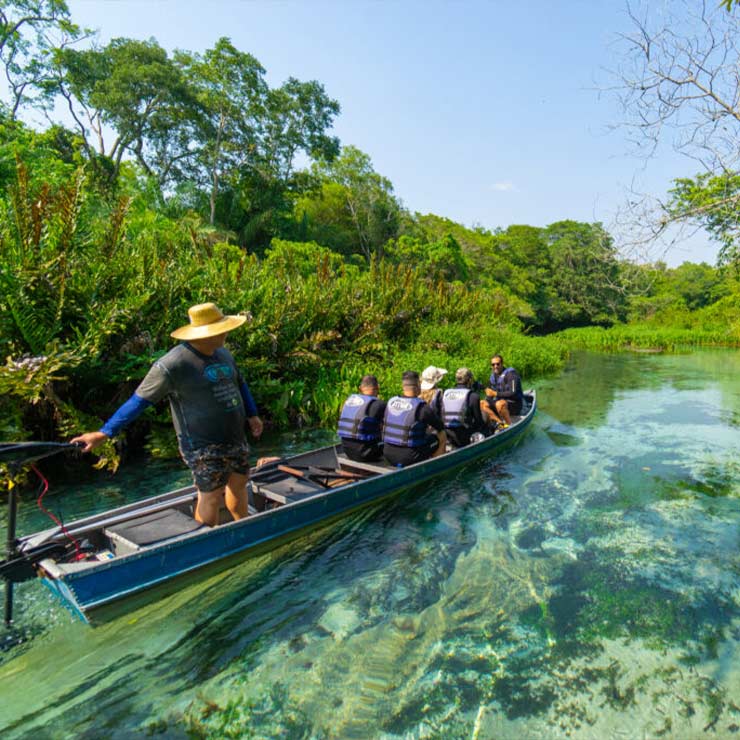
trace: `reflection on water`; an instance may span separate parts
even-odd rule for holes
[[[0,724],[9,736],[120,736],[148,732],[173,737],[602,737],[692,737],[712,733],[721,738],[740,731],[740,462],[736,457],[740,394],[740,361],[735,352],[705,352],[689,355],[579,355],[562,377],[539,384],[541,413],[519,446],[220,573],[93,630],[75,621],[34,582],[19,587],[19,621],[30,640],[3,653],[0,666]],[[101,489],[65,493],[66,517],[121,503],[111,499],[133,495],[124,473]],[[46,526],[25,506],[22,527]],[[159,471],[172,485],[183,481],[180,468]]]

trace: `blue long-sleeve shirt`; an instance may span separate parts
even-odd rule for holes
[[[153,404],[149,401],[134,393],[124,404],[122,404],[113,415],[99,430],[111,438],[117,435]],[[240,387],[240,392],[245,408],[247,418],[258,416],[258,409],[247,384],[242,380]]]

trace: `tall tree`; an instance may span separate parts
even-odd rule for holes
[[[199,147],[196,159],[196,168],[209,191],[210,223],[215,223],[217,201],[222,181],[235,178],[241,167],[247,164],[256,151],[264,124],[267,107],[268,86],[264,78],[265,71],[256,58],[235,48],[228,38],[220,38],[214,47],[201,56],[181,54],[178,59],[185,74],[195,87],[202,110],[198,131]]]
[[[132,155],[147,173],[156,177],[160,184],[166,183],[179,163],[194,156],[192,144],[199,107],[193,89],[179,68],[155,40],[143,41],[120,38],[111,41],[107,46],[83,51],[64,49],[56,53],[57,89],[49,91],[50,98],[57,90],[66,101],[68,109],[90,152],[109,158],[112,164],[112,178],[117,177],[124,154]],[[105,141],[107,130],[113,130],[112,140],[108,145]]]
[[[200,147],[195,162],[198,171],[193,176],[208,186],[210,219],[238,233],[242,242],[258,248],[265,247],[290,218],[294,197],[305,190],[310,181],[305,172],[295,166],[300,155],[309,160],[331,161],[339,152],[339,141],[329,132],[340,105],[327,95],[322,85],[314,81],[304,82],[291,78],[279,88],[269,89],[264,79],[264,70],[253,56],[237,51],[227,39],[222,39],[203,58],[193,57],[185,68],[197,89],[204,114],[204,123],[198,130]]]
[[[338,138],[329,134],[334,119],[340,110],[339,103],[328,96],[321,84],[315,81],[302,82],[290,77],[282,86],[269,91],[265,105],[265,115],[256,147],[246,163],[242,166],[239,186],[243,193],[242,197],[249,205],[239,231],[245,241],[255,244],[265,243],[271,235],[281,230],[284,224],[291,220],[294,200],[314,184],[307,173],[297,168],[298,157],[302,155],[310,161],[333,162],[340,149]]]
[[[393,187],[389,180],[375,171],[369,156],[353,146],[345,146],[335,162],[318,164],[314,171],[323,181],[322,189],[316,197],[303,200],[296,209],[309,217],[309,234],[312,229],[326,230],[327,222],[342,225],[342,234],[353,234],[353,243],[345,246],[339,251],[360,253],[369,261],[375,255],[381,255],[384,243],[398,235],[402,207],[393,194]]]
[[[549,245],[550,261],[550,282],[555,298],[551,307],[552,321],[561,326],[608,324],[624,318],[626,310],[626,297],[623,289],[621,268],[612,239],[599,223],[589,224],[572,221],[562,221],[549,225],[543,232],[544,242]]]
[[[8,110],[11,118],[15,119],[22,105],[33,102],[52,75],[50,65],[52,55],[55,49],[64,47],[81,37],[81,30],[71,22],[67,3],[63,0],[11,0],[0,5],[0,61],[8,88],[9,98]]]
[[[266,119],[262,137],[260,157],[262,165],[269,167],[269,174],[289,182],[294,173],[296,158],[301,151],[314,160],[332,162],[339,153],[339,139],[328,134],[334,119],[340,112],[339,103],[328,97],[323,86],[317,81],[302,82],[291,77],[280,87],[269,92],[266,104]]]

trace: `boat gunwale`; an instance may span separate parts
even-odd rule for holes
[[[386,484],[377,496],[350,504],[326,516],[327,521],[346,514],[353,510],[380,500],[456,466],[447,464],[461,452],[468,451],[457,463],[461,465],[482,456],[484,447],[495,448],[514,438],[527,427],[536,412],[537,402],[535,391],[526,391],[532,400],[528,411],[505,430],[465,446],[402,468],[389,468],[387,472],[352,482],[344,486],[317,492],[276,508],[262,511],[240,520],[232,520],[216,527],[199,529],[106,561],[92,561],[74,570],[65,570],[65,566],[74,564],[58,563],[52,560],[38,563],[46,574],[45,580],[52,591],[66,602],[72,602],[76,613],[87,613],[199,569],[262,546],[268,542],[293,535],[308,527],[321,524],[325,518],[316,518],[276,532],[268,532],[259,539],[236,543],[233,549],[226,550],[184,568],[176,573],[168,572],[162,576],[95,601],[80,601],[74,587],[76,581],[89,577],[95,577],[125,565],[135,564],[137,560],[146,559],[200,540],[223,537],[224,533],[243,528],[257,527],[259,523],[281,511],[294,511],[352,491],[359,491],[381,479],[394,480],[396,474],[409,479],[396,486]],[[333,444],[285,458],[286,462],[308,455],[333,451],[337,455],[338,445]],[[166,501],[169,494],[185,492],[194,487],[186,487],[151,498]],[[144,504],[150,498],[106,512],[110,515],[129,507]],[[76,598],[70,599],[58,593],[61,583]],[[278,463],[270,463],[254,473],[268,472]],[[415,476],[413,471],[426,470],[423,476]],[[87,520],[77,520],[78,529]],[[106,525],[104,519],[98,523],[101,528]],[[105,512],[89,518],[99,519]],[[41,534],[27,536],[24,541]],[[404,475],[407,470],[413,473]]]
[[[464,451],[473,450],[483,445],[496,447],[515,433],[532,418],[536,409],[536,391],[526,391],[526,395],[532,396],[533,401],[527,413],[506,429],[465,446],[450,450],[439,456],[430,458],[399,468],[389,467],[387,471],[360,480],[356,480],[335,489],[319,490],[298,500],[282,505],[276,509],[270,509],[252,514],[240,520],[231,520],[217,526],[197,530],[170,538],[160,544],[149,546],[110,561],[91,561],[85,564],[96,570],[114,566],[114,562],[137,556],[185,539],[203,538],[218,532],[244,525],[248,522],[274,515],[276,511],[289,508],[297,509],[320,498],[328,498],[335,494],[361,488],[365,484],[374,482],[381,478],[391,477],[409,470],[416,470],[422,467],[432,469],[438,467],[440,460],[448,460]],[[184,487],[72,522],[65,527],[70,534],[81,534],[97,523],[102,529],[120,514],[137,513],[131,519],[137,518],[139,512],[148,513],[147,506],[166,502],[170,499],[196,495],[196,489],[193,485]],[[58,527],[19,538],[22,545],[27,545],[31,539],[48,534],[42,542],[63,538],[66,534]],[[332,444],[285,458],[284,463],[304,456],[332,451],[337,452],[338,444]],[[276,462],[260,468],[253,468],[250,472],[250,483],[258,475],[269,472],[275,468]],[[81,569],[69,573],[87,572],[87,568]],[[469,454],[465,458],[476,457]]]

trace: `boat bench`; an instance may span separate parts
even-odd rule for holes
[[[255,492],[272,501],[282,504],[292,503],[328,490],[319,484],[308,480],[298,479],[291,476],[286,476],[270,480],[260,481],[252,479],[251,485]]]
[[[286,504],[296,502],[317,494],[327,492],[328,488],[308,478],[299,478],[286,473],[276,468],[262,475],[256,474],[251,481],[253,492],[279,504]],[[342,456],[337,456],[337,466],[349,472],[355,471],[368,473],[376,475],[388,472],[393,469],[388,466],[377,465],[363,462],[356,462]],[[347,484],[353,482],[352,477],[343,482]]]
[[[337,455],[337,462],[342,469],[352,468],[356,470],[370,472],[376,474],[382,474],[387,473],[395,469],[395,468],[389,465],[381,463],[371,463],[355,461],[341,455]]]
[[[174,508],[159,511],[108,527],[103,530],[111,543],[111,549],[115,555],[126,555],[137,551],[146,546],[192,532],[204,526],[193,518]]]

